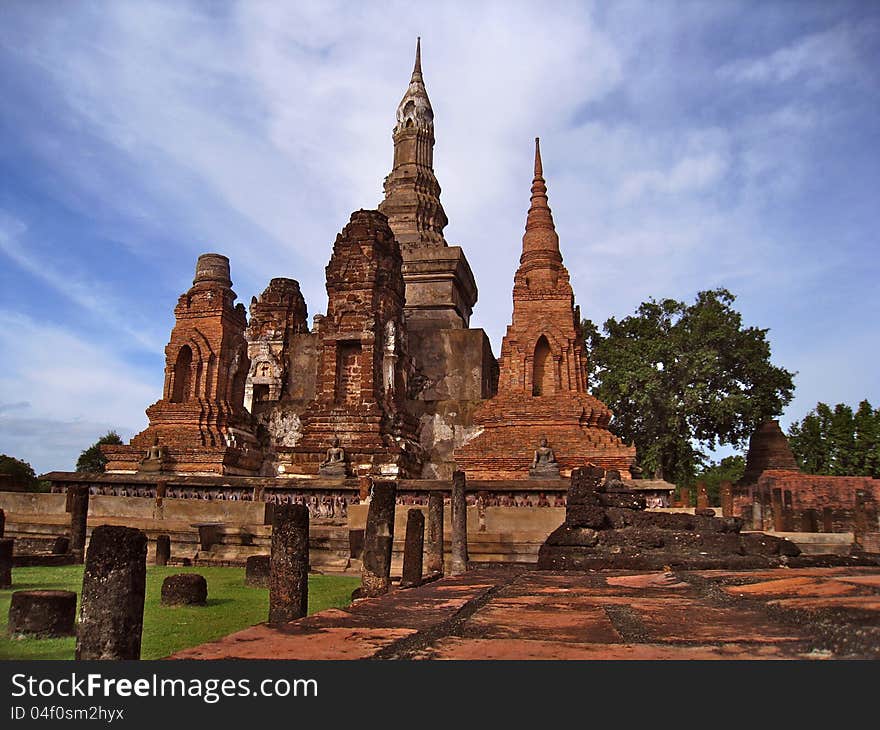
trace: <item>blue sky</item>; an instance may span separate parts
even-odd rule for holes
[[[164,354],[177,297],[189,287],[197,254],[214,250],[230,256],[235,290],[245,304],[276,275],[299,279],[312,315],[325,309],[323,274],[335,236],[354,209],[377,207],[392,158],[391,127],[411,70],[415,36],[422,35],[424,73],[436,120],[435,165],[449,222],[446,239],[465,248],[481,292],[471,325],[486,328],[496,353],[511,311],[511,290],[528,203],[534,137],[540,134],[551,205],[581,311],[595,321],[628,315],[648,296],[692,300],[697,290],[730,287],[747,324],[770,328],[774,362],[798,373],[796,397],[781,418],[785,427],[818,402],[880,402],[878,367],[878,189],[880,185],[880,5],[872,2],[689,2],[539,3],[127,2],[5,0],[0,8],[0,451],[29,460],[38,471],[72,468],[78,453],[111,427],[128,438],[146,425],[144,409],[161,395]]]

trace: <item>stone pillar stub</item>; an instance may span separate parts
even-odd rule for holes
[[[14,538],[0,538],[0,590],[12,587],[12,569],[14,542]]]
[[[373,597],[387,593],[390,585],[390,574],[393,538],[395,506],[397,486],[395,482],[377,482],[373,485],[373,493],[368,511],[364,542],[362,577],[362,584],[356,593],[360,597]]]
[[[84,558],[87,528],[87,521],[89,505],[89,487],[81,485],[69,487],[70,493],[70,551],[77,563],[82,563]]]
[[[428,498],[427,545],[427,570],[429,574],[438,573],[442,574],[444,567],[444,496],[442,492],[431,492]]]
[[[166,566],[170,560],[171,554],[171,549],[170,536],[166,534],[157,535],[156,542],[156,547],[155,564],[158,566]]]
[[[140,658],[146,580],[147,537],[142,531],[133,528],[111,525],[102,525],[94,528],[85,560],[80,616],[77,632],[75,656],[77,660],[135,660]]]
[[[454,575],[466,571],[468,567],[467,522],[466,480],[464,471],[454,471],[453,476],[451,507],[452,534],[451,559],[450,574]]]
[[[307,614],[308,600],[309,530],[309,516],[307,506],[300,504],[292,505],[276,505],[273,515],[269,584],[270,600],[269,615],[269,625],[277,626],[303,617]]]
[[[408,509],[407,517],[401,587],[413,587],[418,585],[422,582],[425,520],[423,512],[419,509]]]

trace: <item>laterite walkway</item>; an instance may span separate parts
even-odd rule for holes
[[[770,659],[880,658],[880,567],[779,569],[755,571],[701,571],[669,573],[555,573],[510,569],[479,569],[407,590],[396,590],[381,598],[358,600],[345,610],[331,609],[275,629],[261,624],[173,655],[179,659],[261,658],[318,659]]]

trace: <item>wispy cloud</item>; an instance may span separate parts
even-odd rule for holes
[[[148,351],[158,351],[163,341],[131,326],[132,320],[140,320],[136,313],[126,312],[120,300],[105,291],[105,283],[94,279],[85,279],[82,274],[71,269],[59,270],[45,257],[37,257],[30,252],[24,242],[27,234],[27,226],[0,210],[0,251],[23,270],[45,283],[59,294],[90,313]]]
[[[144,373],[121,359],[117,353],[84,341],[62,327],[47,325],[20,314],[0,312],[0,349],[4,354],[5,367],[0,375],[0,393],[5,401],[0,410],[0,441],[3,450],[29,460],[38,469],[71,468],[79,451],[87,447],[111,427],[128,436],[147,425],[143,410],[161,396],[162,373]]]
[[[821,368],[812,357],[813,322],[822,321],[822,342],[832,351],[849,343],[854,330],[870,330],[877,308],[874,191],[877,187],[878,14],[856,4],[801,3],[795,6],[680,3],[674,12],[657,3],[435,3],[247,2],[207,5],[197,2],[84,3],[65,5],[13,3],[0,6],[0,93],[16,102],[0,107],[0,133],[7,156],[0,160],[0,273],[15,291],[0,302],[33,318],[7,313],[8,325],[34,328],[48,339],[8,345],[47,370],[52,398],[42,399],[39,379],[22,370],[0,377],[0,401],[32,405],[6,414],[29,419],[136,427],[161,385],[161,353],[176,296],[188,287],[196,254],[214,249],[230,256],[236,291],[246,301],[276,275],[299,278],[312,314],[325,308],[323,272],[335,236],[354,209],[376,207],[391,163],[394,111],[409,78],[415,36],[422,35],[424,73],[436,116],[435,165],[450,223],[446,239],[464,247],[481,289],[473,323],[486,328],[497,351],[510,314],[510,294],[528,202],[533,137],[540,134],[554,215],[583,313],[596,320],[625,315],[650,295],[690,299],[699,288],[731,286],[749,323],[772,327],[786,366],[804,373],[799,382],[807,401],[821,399]],[[47,292],[75,305],[46,324],[36,305]],[[106,320],[98,339],[75,319],[73,309]],[[876,374],[859,373],[866,396],[880,389]],[[40,283],[32,292],[18,285],[12,267]],[[142,373],[147,350],[156,372]]]

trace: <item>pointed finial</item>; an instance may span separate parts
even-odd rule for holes
[[[535,168],[534,172],[536,177],[542,177],[543,174],[539,140],[539,137],[535,137]]]
[[[417,37],[417,44],[413,76],[417,74],[422,75],[420,52],[420,37]]]

